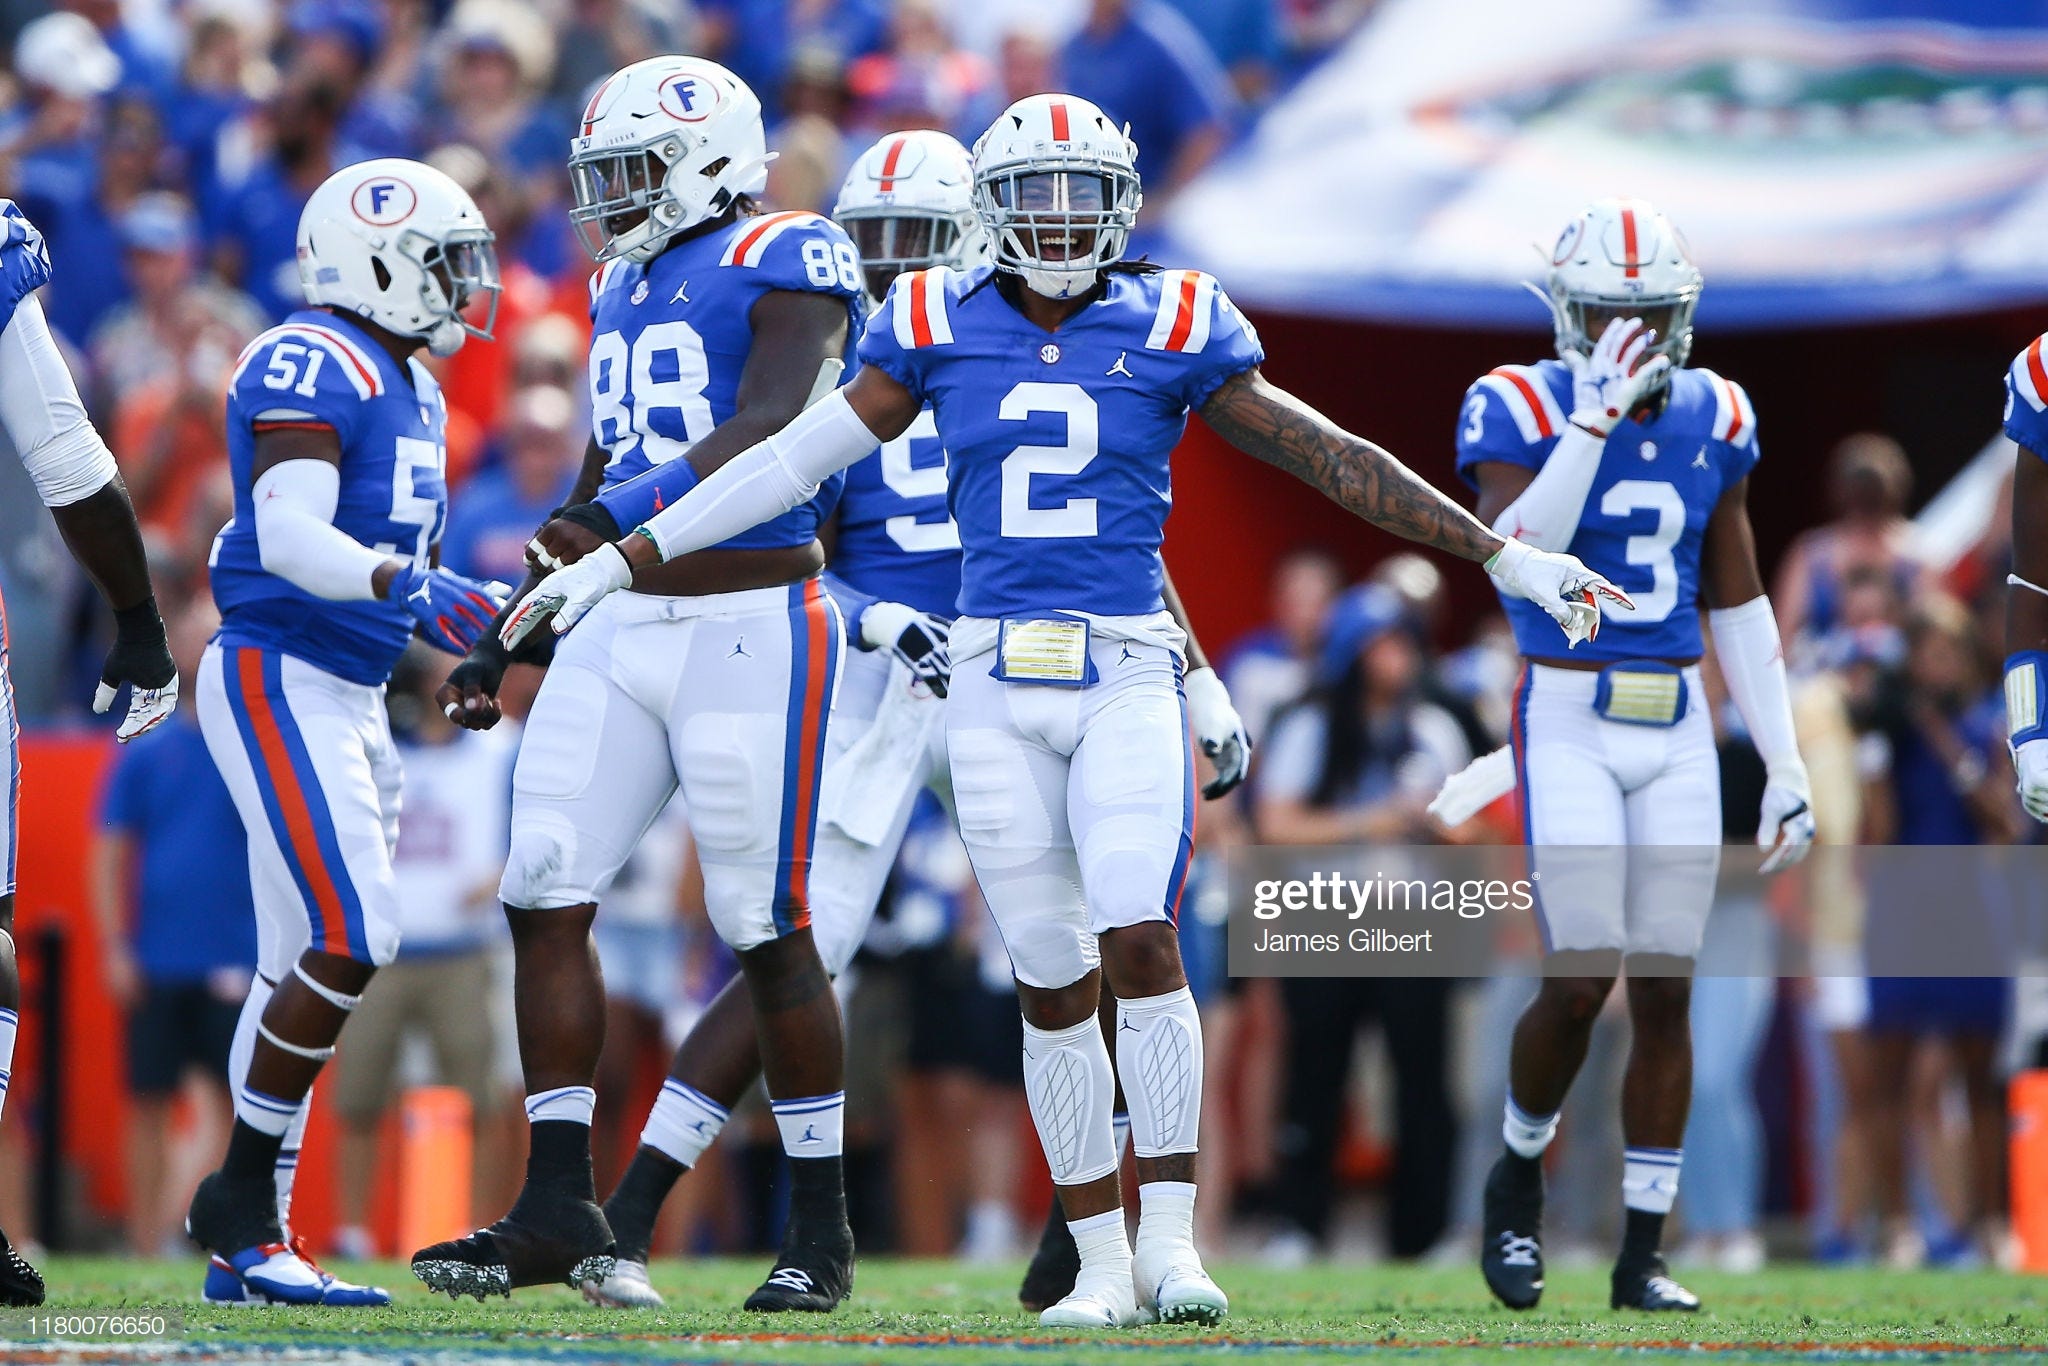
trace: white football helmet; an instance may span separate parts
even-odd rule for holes
[[[306,300],[369,320],[397,335],[422,338],[435,356],[453,355],[470,335],[489,341],[496,316],[500,287],[494,235],[468,193],[445,173],[413,160],[386,158],[362,162],[335,172],[312,193],[301,216],[297,233],[297,263]],[[483,325],[472,324],[465,316],[480,298],[488,301]]]
[[[1692,344],[1692,320],[1703,279],[1677,229],[1646,200],[1609,198],[1594,202],[1565,225],[1550,253],[1546,288],[1529,287],[1543,298],[1552,312],[1559,355],[1574,352],[1587,357],[1610,320],[1639,317],[1657,335],[1649,353],[1668,356],[1674,368],[1684,366]]]
[[[1005,110],[977,142],[973,153],[975,210],[990,235],[996,265],[1018,273],[1032,290],[1051,298],[1067,298],[1092,288],[1101,269],[1122,259],[1142,200],[1134,142],[1093,104],[1068,94],[1041,94],[1022,99]]]
[[[576,201],[570,215],[584,244],[598,263],[620,258],[650,261],[674,235],[723,214],[741,194],[759,194],[766,186],[765,169],[772,157],[766,150],[760,101],[746,84],[724,67],[703,58],[658,55],[624,67],[603,81],[590,97],[571,147],[570,169]]]
[[[858,159],[845,178],[832,216],[852,238],[860,254],[871,299],[879,300],[898,274],[942,265],[966,272],[990,260],[988,236],[973,208],[973,167],[966,149],[954,137],[934,130],[915,130],[886,136]]]

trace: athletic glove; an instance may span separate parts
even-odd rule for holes
[[[1601,596],[1633,609],[1634,603],[1620,589],[1570,555],[1539,550],[1511,538],[1484,566],[1502,594],[1532,601],[1554,619],[1565,632],[1569,648],[1598,636]]]
[[[441,567],[425,568],[409,564],[400,569],[387,588],[386,599],[403,604],[415,618],[420,636],[436,648],[461,656],[487,631],[510,590],[506,584],[475,580]]]
[[[549,573],[506,618],[498,634],[505,647],[517,651],[522,641],[544,621],[550,620],[555,634],[564,634],[605,597],[630,585],[633,570],[616,544],[607,543],[573,564]]]
[[[1812,811],[1810,781],[1802,764],[1797,768],[1767,774],[1757,838],[1758,847],[1767,851],[1760,871],[1770,873],[1795,865],[1805,858],[1816,836],[1816,825]]]
[[[946,697],[950,675],[949,628],[943,620],[898,602],[876,601],[867,605],[860,613],[858,643],[866,650],[886,649],[911,670],[914,681],[924,683],[936,697]]]
[[[179,695],[179,681],[168,645],[165,627],[153,596],[134,606],[115,610],[116,640],[105,659],[92,706],[94,714],[105,714],[112,705],[121,686],[126,685],[131,689],[128,711],[115,735],[122,744],[157,726],[175,711]]]
[[[1223,682],[1213,668],[1205,667],[1188,672],[1183,682],[1192,727],[1202,750],[1213,761],[1217,775],[1203,790],[1203,798],[1213,801],[1229,793],[1245,779],[1253,744]]]
[[[1671,368],[1667,356],[1645,356],[1656,335],[1638,319],[1615,320],[1608,325],[1589,356],[1567,353],[1566,362],[1573,372],[1574,406],[1570,422],[1603,439],[1661,383]]]

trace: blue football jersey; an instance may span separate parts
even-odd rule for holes
[[[331,428],[342,447],[339,494],[333,525],[365,545],[424,568],[446,522],[445,404],[436,381],[416,358],[403,366],[344,317],[311,309],[296,312],[248,345],[231,376],[227,400],[227,438],[235,501],[233,518],[215,539],[210,561],[212,590],[222,616],[221,639],[228,644],[280,651],[355,683],[381,685],[414,633],[414,619],[404,605],[375,600],[339,602],[319,598],[262,568],[252,500],[255,437],[260,430],[301,425]]]
[[[1759,458],[1755,416],[1743,388],[1707,369],[1679,369],[1671,375],[1669,400],[1647,424],[1625,419],[1610,433],[1569,553],[1622,588],[1635,601],[1633,610],[1603,603],[1600,635],[1570,652],[1572,657],[1602,661],[1697,658],[1702,652],[1699,593],[1700,552],[1707,522],[1724,493],[1752,471]],[[1476,487],[1475,466],[1494,460],[1539,471],[1566,427],[1573,398],[1572,375],[1561,361],[1547,360],[1536,365],[1499,367],[1470,386],[1462,406],[1457,438],[1457,470]],[[1533,658],[1565,657],[1566,643],[1557,624],[1533,603],[1517,599],[1503,602],[1520,649]]]
[[[907,431],[848,469],[838,509],[837,537],[831,557],[831,571],[860,593],[877,599],[901,602],[928,613],[950,618],[958,611],[962,557],[960,533],[948,507],[947,460],[931,409],[925,408]]]
[[[47,245],[42,235],[11,200],[0,199],[0,329],[5,329],[21,301],[51,278],[52,270]]]
[[[2005,434],[2016,443],[2043,459],[2048,461],[2048,354],[2044,354],[2044,338],[2037,338],[2014,359],[2006,375],[2006,397],[2003,422]]]
[[[739,218],[729,226],[671,246],[650,262],[611,261],[591,278],[593,336],[588,365],[594,439],[610,453],[603,484],[608,488],[679,457],[735,413],[740,382],[752,347],[751,308],[762,295],[775,291],[817,292],[840,296],[847,306],[849,346],[860,325],[864,294],[858,258],[850,239],[834,222],[814,213],[797,211]],[[810,543],[838,496],[843,480],[836,476],[807,504],[724,542],[718,549],[790,547]]]
[[[989,267],[965,274],[941,268],[899,276],[862,336],[859,358],[887,373],[930,406],[947,455],[949,499],[964,551],[959,612],[994,619],[1072,610],[1107,615],[1147,614],[1162,609],[1160,548],[1171,499],[1170,458],[1191,410],[1203,404],[1226,379],[1263,361],[1258,335],[1211,277],[1195,271],[1112,272],[1102,295],[1051,333],[1030,322],[994,287]]]

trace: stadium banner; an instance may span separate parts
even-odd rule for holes
[[[1264,115],[1245,143],[1172,200],[1160,255],[1212,271],[1249,307],[1388,321],[1489,326],[1540,325],[1546,314],[1520,283],[1541,277],[1557,231],[1585,203],[1604,196],[1641,196],[1664,210],[1687,236],[1707,281],[1698,321],[1717,330],[1908,318],[2024,305],[2048,295],[2048,10],[1981,0],[1774,0],[1735,5],[1667,0],[1583,0],[1567,9],[1517,0],[1388,0],[1352,41]]]
[[[1471,977],[1587,973],[1584,956],[1555,950],[1622,941],[1647,948],[1627,964],[1634,975],[2048,979],[2048,846],[1821,846],[1792,869],[1764,876],[1759,851],[1749,846],[1466,846],[1240,847],[1226,854],[1228,971],[1233,977]],[[1696,942],[1702,919],[1707,927],[1696,958],[1671,950]]]

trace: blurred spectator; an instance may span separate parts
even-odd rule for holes
[[[1341,571],[1333,556],[1317,547],[1293,550],[1274,567],[1269,591],[1270,621],[1232,644],[1219,670],[1255,744],[1266,740],[1273,716],[1308,692],[1325,619],[1343,584]]]
[[[128,282],[116,266],[123,246],[119,226],[127,211],[149,190],[157,177],[162,150],[161,128],[154,108],[138,94],[117,96],[107,107],[104,132],[94,152],[84,153],[82,161],[55,171],[45,159],[30,159],[22,165],[18,196],[23,208],[49,241],[56,276],[45,291],[45,308],[51,323],[72,345],[85,346],[98,322],[128,297]]]
[[[374,157],[409,157],[418,154],[420,110],[410,91],[377,88],[370,79],[387,34],[386,10],[373,0],[297,0],[288,13],[291,41],[284,79],[288,85],[329,87],[336,92],[340,108],[338,140],[344,151],[335,164],[339,165]]]
[[[215,270],[223,279],[240,285],[274,322],[304,304],[297,271],[296,238],[298,221],[310,193],[346,159],[337,155],[339,126],[346,99],[345,91],[330,80],[289,81],[257,116],[244,121],[226,135],[238,144],[234,157],[222,156],[218,179],[204,205]]]
[[[1842,440],[1830,457],[1828,487],[1835,520],[1797,536],[1781,562],[1772,599],[1797,664],[1810,664],[1821,643],[1842,625],[1843,588],[1860,571],[1873,571],[1893,582],[1900,600],[1913,599],[1926,572],[1912,550],[1913,527],[1904,514],[1912,489],[1912,472],[1903,448],[1890,437],[1865,432]]]
[[[132,1254],[148,1257],[175,1255],[183,1248],[182,1215],[194,1188],[223,1145],[232,1116],[226,1075],[229,1050],[256,960],[256,930],[243,827],[199,729],[196,709],[186,705],[155,730],[120,748],[105,780],[92,862],[92,901],[107,992],[126,1015],[129,1088],[127,1242]],[[218,618],[203,597],[171,617],[171,642],[180,674],[189,681]],[[174,1131],[173,1116],[180,1094],[188,1098],[195,1121],[182,1133]]]
[[[1272,92],[1285,52],[1282,24],[1283,7],[1272,0],[1169,0],[1225,69],[1239,98],[1249,103],[1260,103]]]
[[[437,130],[442,138],[477,149],[492,170],[497,217],[486,216],[502,237],[501,257],[517,257],[545,273],[585,264],[569,252],[564,222],[567,206],[565,162],[574,125],[546,99],[556,58],[554,35],[538,12],[516,0],[461,0],[447,20],[439,79],[441,107]]]
[[[660,53],[704,51],[692,33],[694,16],[689,5],[668,5],[656,0],[573,0],[559,32],[559,56],[551,94],[565,105],[580,109],[594,86],[606,76],[629,64]]]
[[[224,129],[253,110],[259,97],[275,79],[275,72],[261,55],[264,36],[259,18],[246,13],[232,0],[209,0],[212,9],[194,6],[192,24],[175,91],[162,107],[166,138],[176,158],[178,173],[173,179],[192,193],[214,181],[217,173],[218,143]]]
[[[792,57],[783,87],[784,118],[769,125],[767,143],[776,156],[767,169],[766,199],[777,208],[803,208],[821,212],[829,211],[852,153],[841,130],[847,118],[849,101],[843,57],[830,47],[813,45],[798,50]]]
[[[525,573],[525,546],[553,510],[563,502],[579,471],[582,441],[577,411],[568,394],[554,387],[523,389],[512,401],[500,465],[475,477],[451,503],[448,522],[441,544],[441,562],[461,574],[517,585]]]
[[[1474,696],[1483,696],[1488,679],[1461,679],[1462,687],[1454,685],[1428,645],[1439,637],[1446,600],[1444,576],[1433,561],[1414,552],[1401,552],[1384,558],[1374,569],[1368,581],[1392,591],[1400,601],[1407,624],[1422,645],[1426,663],[1417,691],[1420,698],[1450,715],[1458,723],[1471,753],[1479,755],[1495,747],[1506,735],[1506,726],[1489,727],[1482,719]]]
[[[432,700],[434,691],[454,661],[417,642],[402,657],[387,690],[391,727],[405,773],[404,809],[393,857],[402,941],[397,960],[377,972],[350,1024],[348,1044],[338,1052],[330,1085],[342,1132],[338,1168],[338,1252],[353,1259],[375,1255],[366,1226],[382,1121],[399,1084],[407,1041],[424,1038],[433,1052],[432,1082],[459,1088],[469,1095],[478,1149],[473,1175],[477,1205],[513,1156],[492,1140],[504,1131],[496,1113],[517,1098],[498,1085],[490,1001],[503,987],[493,981],[490,949],[502,925],[496,894],[506,852],[515,739],[502,731],[470,732],[455,727]]]
[[[957,46],[936,0],[898,0],[890,25],[888,44],[883,50],[857,59],[847,69],[847,83],[854,102],[854,129],[859,141],[906,129],[928,128],[952,131],[970,143],[986,127],[967,127],[968,110],[978,110],[982,95],[993,79],[987,61]]]
[[[15,198],[22,198],[33,188],[46,201],[73,203],[88,199],[96,176],[96,140],[100,132],[100,99],[116,87],[121,75],[120,62],[90,22],[75,14],[59,12],[44,15],[21,28],[13,49],[13,70],[21,86],[24,109],[10,116],[5,136],[6,155],[14,162]]]
[[[888,0],[699,0],[702,50],[731,69],[761,97],[768,124],[779,123],[783,110],[784,83],[799,54],[809,51],[827,53],[841,66],[878,48],[887,32]]]
[[[89,21],[121,65],[119,88],[134,92],[159,108],[167,102],[175,82],[176,58],[182,35],[167,14],[150,6],[125,4],[120,0],[65,0],[65,8]]]
[[[1227,80],[1217,61],[1184,19],[1161,0],[1092,0],[1087,24],[1067,42],[1062,54],[1061,89],[1097,104],[1114,123],[1127,124],[1138,151],[1137,167],[1144,181],[1147,206],[1155,213],[1224,149],[1236,110]]]
[[[1445,778],[1472,757],[1456,720],[1417,696],[1426,663],[1394,592],[1369,585],[1346,593],[1330,611],[1315,693],[1279,718],[1262,753],[1256,824],[1264,841],[1285,845],[1424,842],[1432,836],[1425,806]],[[1449,980],[1296,978],[1281,982],[1290,1032],[1275,1201],[1288,1226],[1269,1244],[1268,1256],[1283,1265],[1307,1261],[1328,1238],[1335,1205],[1335,1165],[1358,1029],[1367,1022],[1378,1022],[1395,1078],[1395,1150],[1388,1209],[1388,1251],[1398,1259],[1422,1256],[1439,1240],[1447,1224],[1457,1125],[1449,1097]]]

